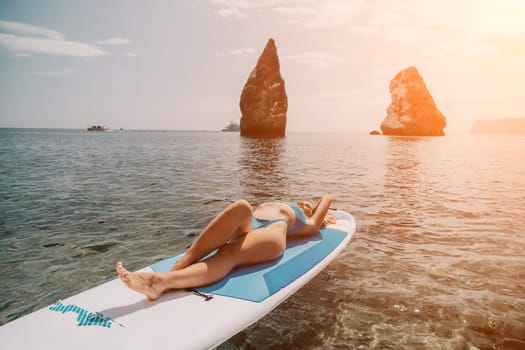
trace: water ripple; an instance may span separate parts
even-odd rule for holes
[[[0,130],[0,277],[0,324],[113,278],[115,261],[122,259],[134,270],[184,249],[214,215],[236,198],[245,198],[254,204],[273,199],[315,200],[328,191],[335,197],[334,206],[351,212],[358,220],[358,230],[347,249],[327,269],[268,316],[219,347],[223,349],[340,348],[380,349],[447,348],[502,348],[517,349],[525,347],[525,238],[525,200],[525,139],[521,137],[463,137],[427,138],[375,137],[339,134],[291,134],[282,139],[246,139],[230,133],[151,132],[94,133],[58,130]]]

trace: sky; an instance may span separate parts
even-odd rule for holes
[[[239,101],[242,89],[269,38],[275,39],[288,98],[287,131],[308,132],[367,132],[379,128],[390,102],[389,83],[398,72],[410,66],[416,66],[436,104],[447,120],[446,134],[467,133],[475,119],[525,118],[525,1],[521,0],[246,0],[113,1],[2,0],[0,6],[0,127],[83,128],[93,124],[102,124],[110,128],[170,130],[219,130],[231,121],[240,122]]]

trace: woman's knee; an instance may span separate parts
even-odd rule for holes
[[[247,200],[241,199],[236,201],[230,205],[229,210],[241,215],[252,215],[252,208],[250,204]]]
[[[251,211],[251,205],[247,200],[243,199],[240,199],[233,202],[232,206],[244,208],[249,208]]]

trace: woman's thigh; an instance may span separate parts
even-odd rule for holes
[[[286,247],[286,237],[287,225],[283,222],[276,222],[266,227],[254,230],[221,248],[224,252],[231,255],[235,266],[240,266],[256,264],[270,261],[279,257],[283,254]]]

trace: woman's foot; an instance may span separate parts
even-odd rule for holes
[[[124,268],[120,260],[116,265],[116,269],[120,279],[126,284],[126,286],[133,290],[143,294],[151,301],[158,299],[162,293],[161,282],[157,276],[153,273],[130,272]]]

